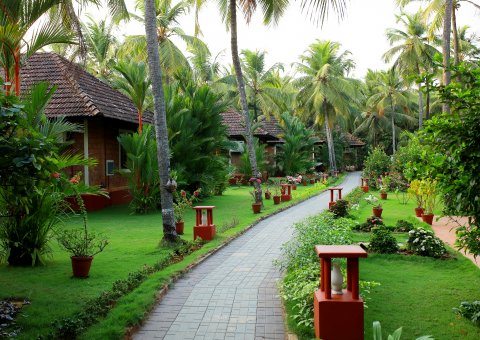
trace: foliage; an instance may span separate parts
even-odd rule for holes
[[[228,175],[228,150],[230,145],[227,138],[226,128],[222,123],[221,113],[226,111],[227,107],[221,96],[213,93],[207,85],[196,86],[191,80],[184,80],[166,88],[165,95],[167,114],[167,120],[170,149],[172,156],[171,162],[173,170],[177,172],[179,185],[188,191],[193,191],[200,187],[203,195],[218,194],[227,187]]]
[[[260,172],[265,171],[267,167],[266,148],[265,144],[261,143],[258,138],[254,138],[254,148],[256,156],[257,162],[257,167]],[[239,166],[237,170],[242,174],[244,178],[251,178],[253,175],[249,157],[246,147],[241,156]]]
[[[262,199],[261,180],[258,178],[251,177],[249,181],[251,182],[253,187],[254,187],[253,191],[250,191],[250,194],[253,199],[253,201],[255,204],[262,203]],[[258,186],[255,185],[255,182],[258,183]]]
[[[294,225],[294,233],[293,238],[282,246],[282,251],[283,255],[282,259],[279,263],[282,268],[292,269],[304,266],[313,263],[318,264],[318,259],[311,245],[322,244],[352,244],[351,237],[349,233],[353,226],[353,221],[346,218],[335,218],[331,212],[326,212],[307,219]]]
[[[384,223],[382,219],[375,216],[372,216],[366,219],[368,220],[364,223],[355,225],[353,229],[354,230],[366,232],[370,232],[373,228],[378,227],[384,226]]]
[[[421,161],[423,152],[426,150],[426,146],[422,145],[418,135],[406,131],[402,133],[402,137],[409,139],[405,145],[401,145],[393,156],[392,167],[392,171],[399,173],[403,179],[408,178],[406,179],[410,180],[421,177],[423,174],[421,168],[417,166]]]
[[[413,223],[410,222],[405,220],[398,220],[395,226],[395,231],[398,232],[408,232],[413,229],[414,229],[414,227]]]
[[[373,195],[368,195],[370,196],[365,197],[365,201],[370,205],[371,205],[375,208],[381,208],[382,206],[379,202],[378,198],[377,197]]]
[[[377,253],[388,254],[397,253],[399,249],[396,239],[392,235],[390,231],[386,228],[382,227],[376,227],[371,229],[372,233],[369,242],[368,250]]]
[[[160,204],[160,189],[158,172],[157,151],[155,132],[152,126],[146,125],[142,133],[122,134],[117,138],[120,145],[125,152],[127,157],[125,167],[125,169],[120,170],[120,173],[128,179],[129,191],[133,198],[130,204],[130,207],[134,213],[143,214],[156,209]]]
[[[362,188],[358,187],[354,189],[344,198],[350,203],[350,206],[357,205],[359,204],[364,194]]]
[[[442,241],[434,235],[434,233],[426,230],[422,228],[417,228],[409,231],[409,237],[407,242],[407,246],[408,250],[412,251],[417,255],[433,257],[437,258],[442,256],[446,253],[446,249]]]
[[[391,163],[390,158],[381,147],[376,147],[370,151],[367,157],[364,162],[364,169],[362,173],[363,177],[368,179],[370,187],[377,188],[377,181],[378,177],[388,172],[389,172]]]
[[[475,325],[480,326],[480,301],[477,301],[469,302],[463,301],[458,308],[453,308],[454,312],[458,315],[459,315],[468,319],[475,324]]]
[[[174,194],[175,201],[174,204],[174,211],[175,221],[178,222],[182,222],[186,211],[187,209],[191,208],[192,204],[197,198],[200,194],[200,190],[197,190],[193,192],[193,194],[188,197],[189,195],[186,191],[182,190],[181,190],[179,194],[176,191]]]
[[[438,186],[436,180],[429,179],[425,179],[420,182],[419,189],[420,194],[423,200],[425,207],[424,205],[425,210],[424,214],[433,214],[435,209],[437,205],[438,193]]]
[[[414,180],[409,184],[409,188],[407,189],[408,193],[416,199],[418,208],[419,207],[424,207],[424,200],[423,193],[420,189],[421,185],[421,181],[419,180]]]
[[[278,145],[278,149],[276,158],[278,167],[281,172],[286,174],[295,173],[304,173],[308,171],[314,166],[314,162],[312,158],[312,151],[314,146],[318,139],[314,134],[313,130],[308,128],[302,123],[298,117],[294,117],[286,112],[281,114],[281,123],[282,133],[280,136],[284,139],[284,143]]]
[[[383,175],[382,177],[381,175],[377,181],[377,185],[379,188],[381,193],[386,193],[390,190],[390,186],[392,181],[391,177],[387,176],[388,175]]]
[[[439,188],[445,196],[445,209],[447,214],[458,216],[470,216],[470,226],[461,228],[457,231],[457,246],[462,249],[468,250],[475,255],[480,254],[480,200],[478,196],[480,189],[480,150],[478,146],[478,137],[480,133],[480,117],[478,113],[480,109],[480,68],[462,64],[453,68],[452,79],[459,78],[462,82],[455,82],[446,87],[431,83],[433,93],[437,93],[441,100],[449,104],[452,114],[443,114],[434,116],[426,125],[421,137],[423,142],[430,148],[431,153],[424,157],[430,157],[429,162],[425,162],[424,170],[427,176],[438,181]]]
[[[273,189],[273,192],[274,196],[280,196],[281,194],[281,185],[282,181],[280,178],[270,177],[268,180],[268,184],[269,188]]]
[[[349,201],[338,199],[333,206],[331,206],[329,210],[332,212],[336,219],[337,218],[341,217],[345,217],[348,215]]]
[[[379,321],[374,321],[373,324],[373,340],[382,340],[382,334],[381,325]],[[401,338],[402,331],[402,327],[401,327],[396,330],[395,330],[393,334],[389,335],[387,340],[400,340]],[[432,340],[434,339],[430,336],[423,336],[416,338],[416,340]]]

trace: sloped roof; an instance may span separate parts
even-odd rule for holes
[[[90,74],[77,65],[54,53],[36,53],[27,60],[21,70],[21,88],[23,93],[33,85],[42,81],[46,81],[52,85],[56,85],[57,89],[45,111],[47,117],[53,117],[61,115],[68,117],[95,117],[100,116],[134,123],[138,122],[137,110],[131,100],[126,96]],[[143,118],[145,122],[151,122],[152,118],[151,113],[146,112]]]
[[[365,146],[365,142],[364,142],[359,138],[345,131],[344,136],[348,144],[352,147],[356,147],[356,146],[360,147],[361,146]]]
[[[241,136],[245,135],[245,121],[244,117],[241,113],[237,112],[231,109],[226,112],[221,113],[223,123],[227,128],[227,132],[229,136]],[[274,135],[272,135],[262,127],[258,127],[254,133],[255,136],[268,136],[277,137]]]

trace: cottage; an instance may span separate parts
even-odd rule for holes
[[[82,178],[87,185],[98,185],[108,191],[110,198],[91,196],[85,197],[85,203],[88,210],[96,210],[112,204],[121,204],[132,200],[128,192],[126,179],[118,173],[127,158],[123,153],[116,138],[121,134],[136,131],[138,126],[138,117],[136,108],[129,98],[93,76],[75,64],[54,53],[37,53],[28,59],[21,70],[21,87],[23,93],[34,84],[45,81],[58,87],[45,111],[47,117],[66,116],[68,120],[82,125],[84,133],[73,133],[64,137],[71,142],[70,150],[96,160],[98,164],[92,168],[87,166],[69,169],[71,176],[80,170],[83,174]],[[146,113],[143,121],[149,122],[153,119],[151,114]]]

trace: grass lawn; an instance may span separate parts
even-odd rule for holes
[[[29,298],[32,304],[24,307],[16,322],[22,329],[19,339],[32,339],[51,330],[51,323],[56,319],[73,315],[82,309],[85,301],[111,288],[113,282],[127,277],[128,273],[136,271],[145,265],[152,265],[160,260],[169,256],[171,250],[157,247],[162,235],[162,221],[160,212],[143,215],[131,215],[127,206],[117,206],[88,214],[90,230],[106,233],[110,243],[102,254],[95,256],[88,280],[71,278],[71,267],[69,255],[60,249],[56,243],[52,241],[53,257],[47,261],[46,266],[33,268],[18,268],[0,265],[0,299],[11,297]],[[296,191],[292,191],[292,201],[275,206],[272,200],[264,200],[265,207],[260,215],[253,215],[248,187],[231,187],[221,196],[212,197],[199,202],[202,205],[215,205],[214,221],[218,228],[228,224],[235,224],[235,226],[216,236],[214,240],[206,244],[199,250],[189,255],[182,261],[153,274],[137,289],[120,299],[114,308],[105,319],[89,329],[83,336],[86,339],[122,338],[126,327],[136,324],[155,301],[155,292],[175,273],[183,269],[207,252],[215,248],[260,218],[324,190],[325,186],[318,184],[306,186],[298,186]],[[186,214],[184,239],[193,241],[194,210]],[[81,226],[81,218],[72,218],[65,227]]]

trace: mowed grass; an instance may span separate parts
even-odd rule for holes
[[[158,247],[162,235],[162,221],[160,212],[143,215],[132,215],[127,206],[116,206],[88,214],[90,230],[106,234],[110,242],[104,252],[94,257],[89,279],[78,279],[72,278],[69,254],[59,248],[55,241],[51,241],[52,256],[44,266],[33,268],[20,268],[10,267],[4,264],[0,266],[0,299],[11,297],[28,298],[32,305],[25,306],[17,320],[17,324],[22,330],[18,339],[31,339],[49,332],[52,328],[51,323],[58,318],[71,316],[83,309],[86,300],[98,296],[102,291],[109,290],[115,280],[127,278],[128,273],[139,270],[145,265],[151,265],[168,256],[172,250]],[[214,205],[214,221],[218,229],[227,224],[237,224],[232,228],[227,230],[180,262],[150,276],[140,287],[130,294],[122,298],[108,316],[84,335],[86,339],[121,338],[126,328],[139,322],[148,308],[155,302],[155,292],[175,273],[182,270],[207,252],[215,248],[259,219],[280,209],[325,190],[326,186],[318,184],[305,187],[299,185],[293,193],[292,201],[273,206],[273,200],[264,200],[265,206],[261,214],[254,215],[251,208],[250,187],[231,187],[221,196],[212,197],[197,203],[203,205]],[[185,217],[185,234],[181,237],[186,240],[193,240],[194,211],[190,210]],[[65,227],[69,228],[81,226],[81,218],[75,217],[67,221]]]

